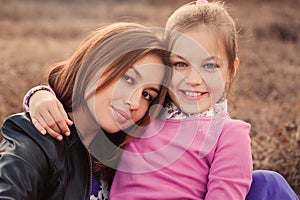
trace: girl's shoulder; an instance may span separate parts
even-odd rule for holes
[[[249,133],[251,128],[251,124],[247,122],[240,119],[234,119],[232,118],[227,114],[224,119],[225,119],[224,122],[224,129],[235,130],[239,130],[239,131],[243,130]]]

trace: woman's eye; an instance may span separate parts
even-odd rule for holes
[[[220,67],[216,64],[214,63],[206,63],[208,64],[204,64],[203,66],[205,69],[213,71],[217,69],[218,68]]]
[[[124,74],[122,78],[128,83],[130,84],[134,84],[135,83],[135,79],[132,77],[126,74]]]
[[[182,62],[177,62],[172,65],[176,68],[183,68],[188,66],[186,63]]]
[[[143,91],[142,94],[145,99],[150,102],[153,100],[153,97],[149,92]]]

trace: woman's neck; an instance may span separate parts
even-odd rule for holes
[[[92,115],[89,110],[86,106],[82,106],[73,111],[68,113],[68,114],[74,123],[74,124],[79,132],[83,143],[88,146],[91,142],[95,136],[99,131],[100,127],[99,125]]]

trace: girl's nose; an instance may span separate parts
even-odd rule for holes
[[[135,110],[139,109],[140,105],[141,97],[142,99],[142,92],[143,90],[141,89],[139,89],[133,93],[128,99],[126,102],[127,105],[128,103],[130,110]]]
[[[202,82],[202,77],[199,70],[198,71],[195,67],[191,67],[189,71],[186,75],[185,79],[186,83],[192,86],[200,85]]]

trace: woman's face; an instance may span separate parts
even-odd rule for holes
[[[151,102],[158,96],[164,76],[165,71],[161,59],[157,55],[149,54],[138,61],[123,75],[121,79],[113,82],[105,88],[96,92],[94,99],[94,108],[96,112],[94,113],[96,120],[101,127],[101,128],[110,133],[114,133],[127,128],[131,126],[141,119],[145,115],[149,108]],[[91,106],[88,103],[88,105],[91,110]]]
[[[226,81],[228,80],[228,61],[224,50],[217,43],[211,33],[205,28],[198,28],[185,33],[186,36],[182,36],[175,42],[170,59],[173,69],[173,75],[170,89],[169,90],[169,94],[174,103],[183,111],[187,113],[197,113],[202,112],[213,106],[224,94]]]

